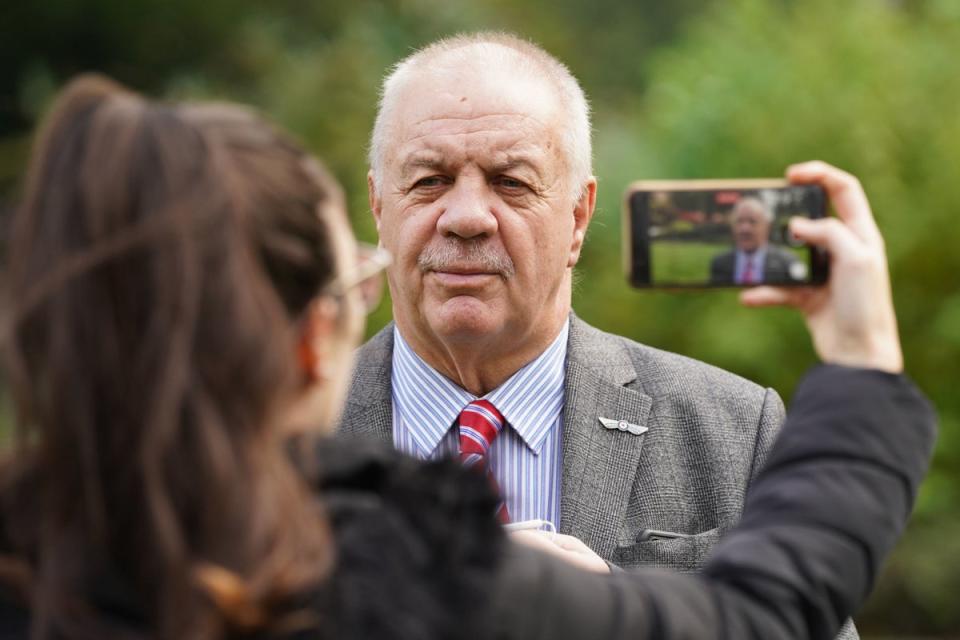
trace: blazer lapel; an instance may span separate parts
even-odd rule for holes
[[[648,395],[624,386],[637,378],[635,366],[616,339],[589,326],[572,314],[567,358],[562,436],[561,514],[560,532],[578,537],[602,557],[610,558],[618,543],[618,534],[624,520],[646,433],[633,433],[629,430],[609,429],[600,422],[601,417],[647,428],[652,401]]]
[[[356,361],[346,405],[337,430],[337,436],[370,438],[392,443],[392,402],[391,385],[393,334],[393,323],[390,323],[356,352]]]

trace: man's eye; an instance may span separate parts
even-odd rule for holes
[[[415,188],[428,188],[441,186],[447,182],[442,176],[427,176],[429,177],[422,178],[416,181],[413,186]]]
[[[496,180],[499,185],[508,189],[515,190],[526,189],[526,184],[519,180],[505,176],[501,176]]]

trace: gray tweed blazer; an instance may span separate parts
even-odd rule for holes
[[[620,567],[657,566],[685,572],[697,570],[719,537],[739,520],[748,484],[758,473],[784,419],[784,406],[777,393],[713,366],[600,331],[572,314],[566,363],[565,404],[562,420],[561,532],[578,537],[604,559]],[[391,367],[394,325],[390,324],[359,349],[348,400],[341,420],[340,433],[353,437],[368,436],[392,443]],[[599,419],[627,423],[624,430],[606,427]],[[839,638],[858,638],[850,624]]]

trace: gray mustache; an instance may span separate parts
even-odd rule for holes
[[[445,238],[431,243],[419,255],[417,263],[421,271],[446,271],[453,267],[467,267],[473,270],[499,274],[506,277],[512,277],[515,273],[515,268],[511,259],[504,251],[502,246],[488,241],[468,241]]]

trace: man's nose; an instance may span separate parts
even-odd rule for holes
[[[444,199],[444,209],[437,221],[437,231],[445,237],[455,236],[465,239],[487,236],[491,236],[497,232],[499,222],[491,209],[491,199],[488,186],[483,179],[466,179],[460,178]]]

